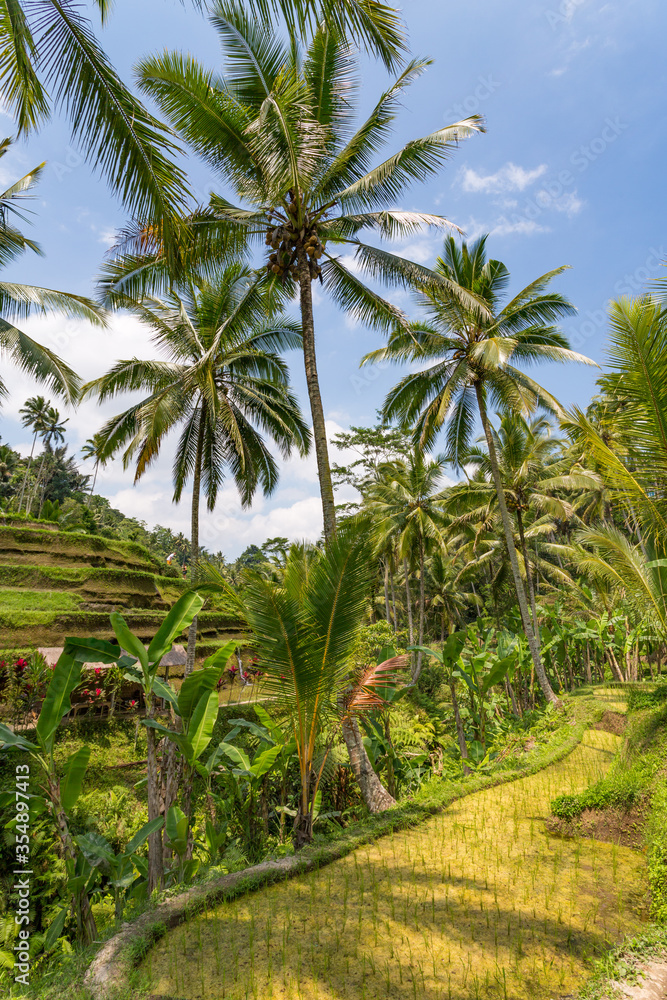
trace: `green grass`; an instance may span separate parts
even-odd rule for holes
[[[18,612],[22,614],[26,612],[63,612],[76,611],[82,602],[82,597],[57,591],[49,590],[34,590],[14,588],[10,589],[0,589],[0,613],[7,612]]]

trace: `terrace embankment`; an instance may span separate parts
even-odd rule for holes
[[[534,775],[463,798],[420,826],[381,839],[322,869],[223,904],[170,932],[149,951],[140,972],[153,995],[203,1000],[279,1000],[288,996],[304,1000],[374,1000],[412,997],[427,1000],[465,1000],[475,997],[497,997],[506,1000],[540,1000],[570,994],[585,980],[590,958],[641,927],[646,917],[644,858],[631,848],[589,839],[566,840],[550,835],[544,823],[554,796],[580,791],[606,773],[621,739],[612,732],[589,730],[581,743],[566,759]]]
[[[58,525],[47,522],[5,518],[0,524],[0,649],[22,653],[33,647],[61,647],[66,636],[113,639],[108,613],[115,610],[122,613],[131,629],[146,643],[151,640],[169,609],[187,586],[180,577],[165,575],[169,570],[140,545],[130,541],[59,530]],[[206,607],[198,619],[199,636],[198,655],[204,657],[229,638],[242,639],[243,629],[235,616],[218,603]]]

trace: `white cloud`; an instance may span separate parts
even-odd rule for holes
[[[105,228],[100,231],[98,239],[98,242],[108,247],[112,246],[116,243],[117,237],[117,230],[110,228]]]
[[[511,221],[504,217],[501,217],[490,231],[490,235],[504,236],[513,234],[529,236],[539,233],[550,232],[549,227],[538,224],[535,220],[521,219]]]
[[[511,162],[509,162],[493,174],[484,175],[471,168],[463,168],[461,175],[461,186],[465,192],[474,193],[495,194],[510,191],[523,191],[547,172],[547,164],[542,164],[533,169],[526,169]]]
[[[585,201],[579,198],[576,191],[566,193],[552,202],[551,207],[557,211],[565,214],[570,218],[578,214],[584,208]]]

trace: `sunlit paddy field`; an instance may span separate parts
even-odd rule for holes
[[[147,955],[141,970],[153,993],[192,1000],[271,1000],[288,997],[297,1000],[408,998],[443,1000],[483,997],[524,998],[559,998],[572,992],[584,981],[592,959],[626,934],[637,932],[646,917],[642,855],[630,849],[589,840],[567,840],[548,835],[544,823],[552,797],[581,789],[606,772],[620,739],[606,732],[588,731],[581,745],[565,760],[533,776],[466,797],[418,827],[382,839],[315,873],[277,884],[211,910],[166,935]]]

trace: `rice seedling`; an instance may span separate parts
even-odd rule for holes
[[[645,917],[643,899],[635,887],[641,884],[642,855],[627,848],[588,840],[563,840],[548,834],[544,824],[552,797],[581,790],[606,772],[620,738],[606,732],[590,731],[569,758],[538,774],[461,800],[418,828],[402,831],[361,849],[318,872],[266,888],[208,912],[159,941],[143,964],[154,992],[196,1000],[241,1000],[256,996],[269,1000],[291,995],[306,1000],[386,1000],[410,997],[420,1000],[495,998],[499,1000],[539,1000],[575,990],[585,975],[588,962],[621,936],[638,932]],[[178,935],[178,959],[173,963],[173,933]]]

